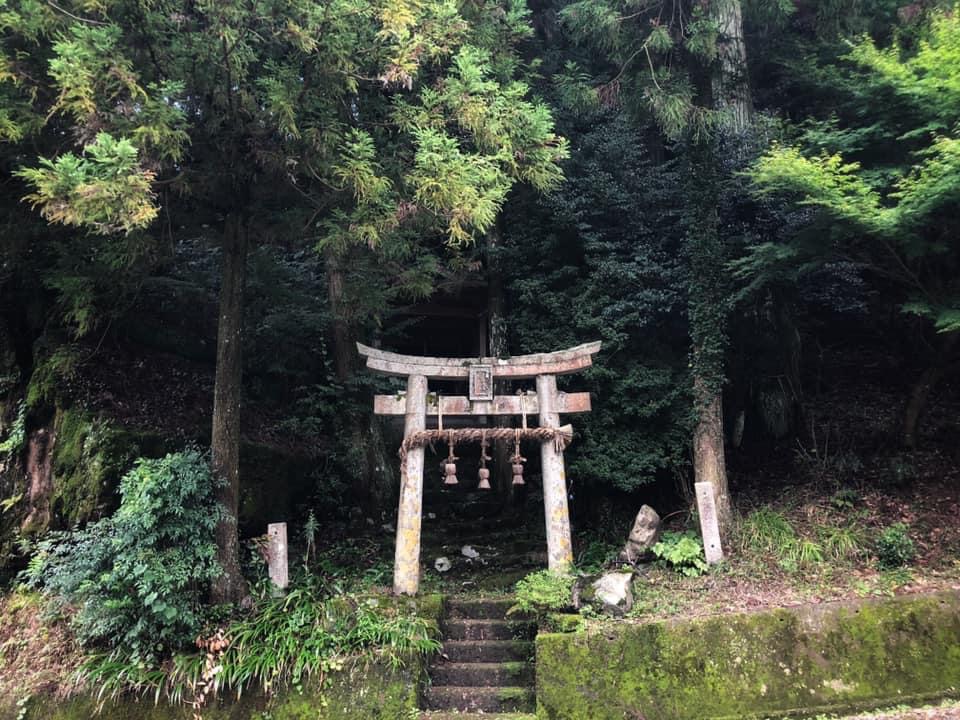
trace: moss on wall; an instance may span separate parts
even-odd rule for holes
[[[259,694],[249,694],[238,700],[220,703],[202,710],[203,720],[407,720],[418,707],[419,663],[410,663],[404,668],[396,669],[381,663],[362,662],[331,676],[323,690],[313,686],[281,692],[269,698]],[[28,702],[23,720],[89,720],[96,717],[105,720],[192,720],[194,710],[185,706],[172,707],[164,703],[156,704],[151,700],[125,700],[107,703],[98,711],[98,701],[89,697],[80,697],[66,701],[38,698]],[[19,709],[0,710],[0,720],[18,720]]]
[[[300,688],[286,688],[269,696],[259,692],[245,693],[240,699],[230,698],[202,710],[203,720],[406,720],[418,714],[418,701],[423,682],[426,658],[415,656],[409,658],[399,667],[385,661],[359,660],[349,663],[343,670],[328,676],[322,684],[315,682]],[[104,720],[193,720],[193,708],[154,702],[150,699],[124,699],[103,703],[102,708],[93,695],[82,695],[66,700],[43,697],[26,698],[23,706],[0,706],[0,720],[88,720],[95,717]],[[417,614],[435,624],[439,623],[443,609],[443,595],[427,595],[415,598],[396,598],[372,595],[384,605],[402,604],[415,609]]]
[[[53,489],[49,500],[54,527],[71,527],[108,514],[120,503],[116,491],[123,476],[132,466],[137,456],[162,456],[168,449],[162,439],[152,434],[131,431],[83,410],[62,408],[57,410],[53,423],[55,438],[53,449]],[[41,531],[47,528],[25,528],[26,531]]]
[[[643,717],[647,720],[679,720],[699,718],[755,718],[859,708],[916,698],[944,697],[960,688],[960,593],[944,593],[849,604],[830,604],[679,622],[615,626],[577,634],[543,634],[537,638],[537,683],[538,717],[550,720],[619,720]]]

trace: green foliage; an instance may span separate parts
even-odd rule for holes
[[[165,698],[175,703],[189,702],[201,691],[210,698],[229,692],[239,694],[255,690],[271,693],[289,686],[299,689],[310,680],[321,684],[328,673],[342,669],[349,660],[377,658],[397,667],[415,655],[435,652],[440,646],[436,622],[421,617],[407,605],[374,598],[342,595],[331,597],[319,583],[308,579],[292,585],[284,596],[275,596],[268,584],[260,588],[262,595],[249,616],[230,623],[209,637],[222,640],[211,653],[218,671],[204,674],[210,660],[203,654],[176,654],[170,663],[145,665],[121,651],[92,657],[80,672],[85,682],[105,696],[115,697],[128,692]]]
[[[904,523],[900,522],[889,526],[882,531],[876,539],[875,547],[879,568],[886,570],[897,568],[911,563],[916,558],[916,550],[914,542],[910,536],[908,526]]]
[[[58,348],[46,358],[39,362],[32,374],[27,390],[25,402],[28,407],[33,408],[43,403],[50,403],[55,399],[57,390],[61,389],[75,377],[79,361],[79,356],[75,347],[66,345]]]
[[[515,587],[515,594],[516,604],[510,608],[509,613],[530,613],[538,615],[544,615],[551,612],[567,610],[571,607],[573,586],[575,579],[574,575],[557,573],[547,570],[541,570],[530,574],[518,581]]]
[[[120,483],[121,505],[112,517],[92,523],[82,530],[53,534],[42,540],[25,576],[30,585],[42,588],[55,604],[72,610],[71,619],[80,641],[86,645],[119,648],[136,663],[147,663],[192,641],[202,624],[202,603],[208,582],[219,574],[212,535],[220,516],[206,457],[196,450],[189,450],[156,460],[140,459]]]
[[[20,453],[26,445],[26,414],[27,406],[26,402],[22,402],[18,405],[17,412],[10,426],[6,439],[0,442],[0,458],[7,456],[14,456]]]
[[[557,190],[541,199],[521,196],[507,206],[504,216],[504,243],[496,252],[508,286],[510,351],[520,353],[573,346],[587,338],[603,339],[603,348],[594,365],[575,386],[605,399],[586,417],[568,456],[575,499],[604,486],[630,491],[680,470],[685,463],[691,418],[688,367],[688,339],[684,317],[684,260],[682,219],[677,208],[683,203],[681,170],[675,162],[659,163],[644,140],[650,128],[635,128],[627,118],[609,111],[590,116],[589,128],[579,136],[578,153],[566,166],[567,181]]]
[[[960,329],[956,267],[960,256],[948,239],[955,230],[960,197],[960,148],[955,121],[960,103],[960,77],[956,41],[960,25],[955,13],[933,13],[928,22],[920,23],[919,38],[914,47],[906,34],[883,50],[867,37],[855,43],[840,65],[822,69],[817,78],[824,92],[840,94],[828,117],[808,121],[797,142],[787,146],[775,145],[749,170],[756,194],[773,201],[810,209],[806,223],[784,241],[757,244],[733,268],[742,279],[784,277],[792,267],[795,281],[841,259],[853,260],[867,272],[898,286],[902,311],[928,319],[934,330],[945,334]],[[865,120],[864,107],[870,107],[869,120]]]
[[[810,567],[823,562],[825,555],[824,545],[810,538],[799,535],[791,524],[783,514],[769,508],[762,508],[749,514],[741,524],[740,532],[743,545],[754,552],[773,555],[784,570],[791,572]],[[837,558],[854,550],[853,534],[837,530],[832,533],[825,533],[825,540],[828,544],[827,552]]]
[[[127,139],[116,139],[108,133],[98,133],[95,141],[84,148],[82,157],[67,152],[55,160],[41,159],[39,168],[24,169],[16,173],[33,187],[33,191],[24,198],[35,207],[39,207],[44,217],[51,222],[77,227],[89,227],[99,234],[126,233],[148,226],[158,216],[151,185],[155,177],[153,172],[140,167],[137,148]]]
[[[828,526],[821,529],[820,534],[820,543],[822,547],[824,556],[837,560],[852,560],[860,556],[864,552],[865,540],[864,533],[861,527],[854,523],[842,526]]]
[[[690,531],[679,533],[667,531],[663,533],[661,540],[653,546],[652,551],[655,556],[667,566],[688,577],[697,577],[707,572],[708,568],[704,555],[704,551],[702,542],[695,532]]]

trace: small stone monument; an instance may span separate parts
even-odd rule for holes
[[[287,523],[270,523],[268,527],[268,550],[267,554],[270,580],[279,591],[285,590],[289,584],[287,534]]]

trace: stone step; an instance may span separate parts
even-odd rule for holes
[[[495,640],[532,639],[536,633],[536,622],[525,620],[460,619],[450,619],[443,622],[444,638],[448,640]]]
[[[457,710],[488,713],[493,712],[531,712],[536,709],[535,694],[532,688],[511,686],[497,687],[481,687],[431,686],[425,690],[424,698],[426,709],[443,710]]]
[[[440,529],[461,535],[490,535],[507,532],[527,531],[545,537],[545,527],[542,522],[535,524],[524,523],[522,519],[504,517],[484,518],[466,521],[441,508],[432,509],[424,506],[424,529],[436,530]],[[434,519],[429,518],[430,511],[436,515]]]
[[[492,598],[474,597],[454,597],[448,598],[445,607],[445,616],[450,619],[503,619],[507,617],[507,612],[514,604],[514,600],[509,597]]]
[[[486,640],[482,641],[462,640],[443,641],[441,653],[448,661],[456,663],[472,662],[483,663],[494,663],[516,661],[528,662],[535,656],[534,644],[530,641],[510,640]]]
[[[532,686],[534,681],[534,667],[529,662],[517,662],[491,663],[469,662],[465,663],[441,662],[431,667],[429,674],[433,686]]]
[[[459,553],[463,545],[469,545],[482,554],[494,553],[501,554],[525,554],[531,552],[539,552],[546,553],[546,540],[541,537],[518,537],[505,534],[480,537],[474,536],[452,536],[441,533],[429,534],[425,532],[422,536],[421,541],[424,550],[440,550]]]
[[[420,714],[420,720],[536,720],[535,714],[519,713],[450,713],[442,711],[425,711]]]

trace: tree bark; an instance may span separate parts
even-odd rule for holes
[[[703,192],[697,201],[703,203],[702,215],[696,220],[691,250],[693,279],[691,287],[691,331],[694,349],[693,378],[697,418],[693,436],[693,459],[695,482],[710,482],[714,487],[718,521],[722,535],[728,535],[732,525],[733,515],[725,462],[722,391],[724,372],[725,324],[723,279],[725,261],[717,213],[720,175],[717,158],[712,148],[701,148],[697,163],[701,176],[693,182],[701,184]],[[742,16],[739,0],[714,0],[712,10],[719,29],[718,58],[711,84],[713,108],[727,113],[723,129],[728,135],[741,133],[749,127],[752,109],[743,37]]]
[[[714,489],[718,523],[723,534],[728,531],[732,522],[732,507],[725,461],[722,397],[722,392],[709,390],[704,387],[700,378],[694,378],[695,394],[703,394],[693,439],[694,473],[696,482],[710,482]]]
[[[211,600],[215,603],[232,603],[241,601],[248,593],[248,586],[241,573],[239,557],[238,519],[240,474],[239,467],[241,434],[240,417],[242,386],[242,355],[244,295],[248,246],[248,232],[245,219],[235,214],[226,217],[223,239],[223,258],[218,327],[217,353],[211,445],[213,474],[220,482],[217,495],[225,514],[216,527],[217,558],[223,573],[212,583]]]
[[[379,512],[390,498],[390,490],[393,486],[393,467],[386,454],[381,425],[372,414],[361,414],[351,413],[345,420],[348,426],[346,432],[350,448],[359,448],[354,457],[347,459],[355,467],[354,490],[361,503],[371,512]],[[346,385],[354,378],[357,368],[356,334],[347,317],[344,298],[345,279],[342,267],[342,260],[333,249],[328,248],[324,254],[327,281],[328,301],[333,319],[331,334],[335,376],[340,383]]]
[[[951,356],[960,338],[960,333],[954,332],[946,337],[934,364],[924,371],[912,387],[905,407],[903,423],[903,445],[909,449],[916,449],[918,442],[918,434],[920,419],[933,391],[949,372],[951,368]]]
[[[712,87],[714,107],[727,113],[725,124],[728,130],[741,133],[749,127],[753,112],[740,0],[713,0],[713,12],[718,30],[717,59],[717,68],[713,75]]]

